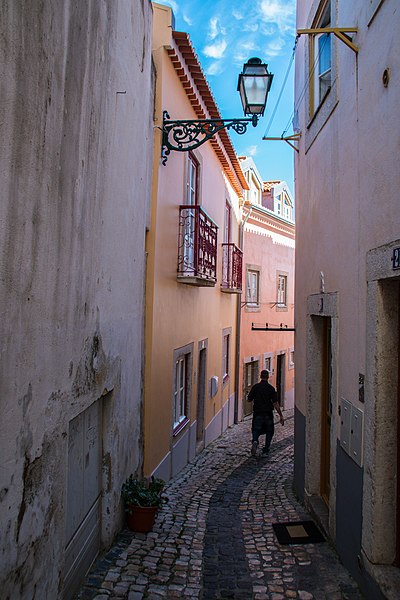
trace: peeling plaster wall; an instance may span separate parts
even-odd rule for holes
[[[41,0],[37,2],[2,0],[0,7],[0,133],[0,314],[0,572],[2,598],[38,599],[58,597],[62,593],[64,569],[66,486],[69,421],[110,390],[104,413],[104,449],[102,545],[109,544],[121,523],[120,484],[128,474],[142,467],[141,431],[142,361],[145,252],[144,237],[149,218],[148,202],[151,178],[153,86],[150,45],[152,12],[147,0],[126,0],[118,2]]]

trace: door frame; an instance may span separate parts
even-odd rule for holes
[[[397,524],[400,518],[396,510],[397,488],[393,474],[399,468],[398,461],[399,443],[397,438],[398,428],[396,424],[400,417],[399,392],[400,383],[397,377],[400,359],[399,336],[400,309],[398,305],[400,280],[400,270],[394,268],[393,257],[394,249],[400,247],[400,238],[383,246],[370,250],[367,254],[367,294],[365,403],[364,426],[364,456],[362,550],[363,563],[374,578],[379,582],[391,577],[389,566],[396,564],[399,552],[397,537]],[[388,369],[393,376],[387,377]]]
[[[339,436],[340,423],[338,397],[338,330],[339,326],[338,311],[338,294],[335,292],[310,295],[307,300],[307,315],[306,386],[306,407],[305,484],[306,496],[312,505],[312,498],[321,499],[321,463],[320,452],[315,450],[321,448],[322,430],[321,407],[321,392],[323,384],[323,354],[321,350],[323,337],[323,320],[318,317],[329,317],[331,325],[331,367],[330,396],[332,404],[332,413],[330,430],[326,433],[329,437],[329,483],[330,491],[327,510],[329,533],[334,542],[336,535],[336,441]]]
[[[196,453],[200,453],[204,449],[205,413],[205,406],[207,390],[207,368],[208,340],[206,339],[199,342],[198,347],[198,360],[197,383],[197,397],[196,420]]]
[[[245,417],[251,415],[253,409],[252,404],[247,401],[247,397],[248,393],[253,385],[259,381],[260,365],[260,356],[253,356],[255,357],[246,358],[244,359],[243,368],[243,416]],[[248,366],[251,366],[252,364],[251,383],[249,387],[247,380],[246,373]]]

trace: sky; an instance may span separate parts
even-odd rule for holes
[[[266,141],[262,139],[269,127],[268,136],[279,138],[288,126],[287,134],[292,134],[294,64],[291,60],[295,41],[295,14],[296,0],[158,0],[163,4],[171,6],[175,16],[175,30],[188,33],[223,118],[243,118],[243,111],[237,87],[238,76],[245,62],[252,57],[258,57],[268,64],[268,70],[274,74],[265,112],[255,129],[250,123],[245,134],[239,135],[232,131],[228,133],[238,155],[252,156],[264,181],[273,180],[285,180],[294,196],[293,167],[294,151],[285,141]],[[272,123],[270,122],[290,64],[291,68]],[[170,117],[179,118],[178,114]]]

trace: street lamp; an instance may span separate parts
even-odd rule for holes
[[[272,83],[273,74],[268,72],[267,64],[263,64],[259,58],[251,58],[243,67],[243,71],[239,76],[237,89],[240,93],[244,114],[252,115],[254,120],[253,125],[256,126],[258,119],[258,115],[263,116],[269,91]]]
[[[255,128],[258,121],[258,117],[264,114],[268,93],[270,89],[273,77],[268,71],[267,65],[258,58],[251,58],[243,67],[243,71],[239,76],[237,89],[240,94],[245,116],[250,114],[252,118],[234,119],[179,120],[170,120],[168,112],[164,111],[163,116],[162,139],[162,163],[165,165],[171,151],[187,152],[198,147],[210,139],[222,129],[232,129],[239,134],[244,134],[250,121]]]

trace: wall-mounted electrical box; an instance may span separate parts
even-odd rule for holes
[[[218,376],[212,376],[210,382],[210,393],[211,397],[213,397],[217,394],[218,390]]]
[[[340,410],[341,421],[340,442],[341,446],[352,459],[360,466],[362,466],[363,458],[363,419],[364,413],[345,399],[341,397]]]

